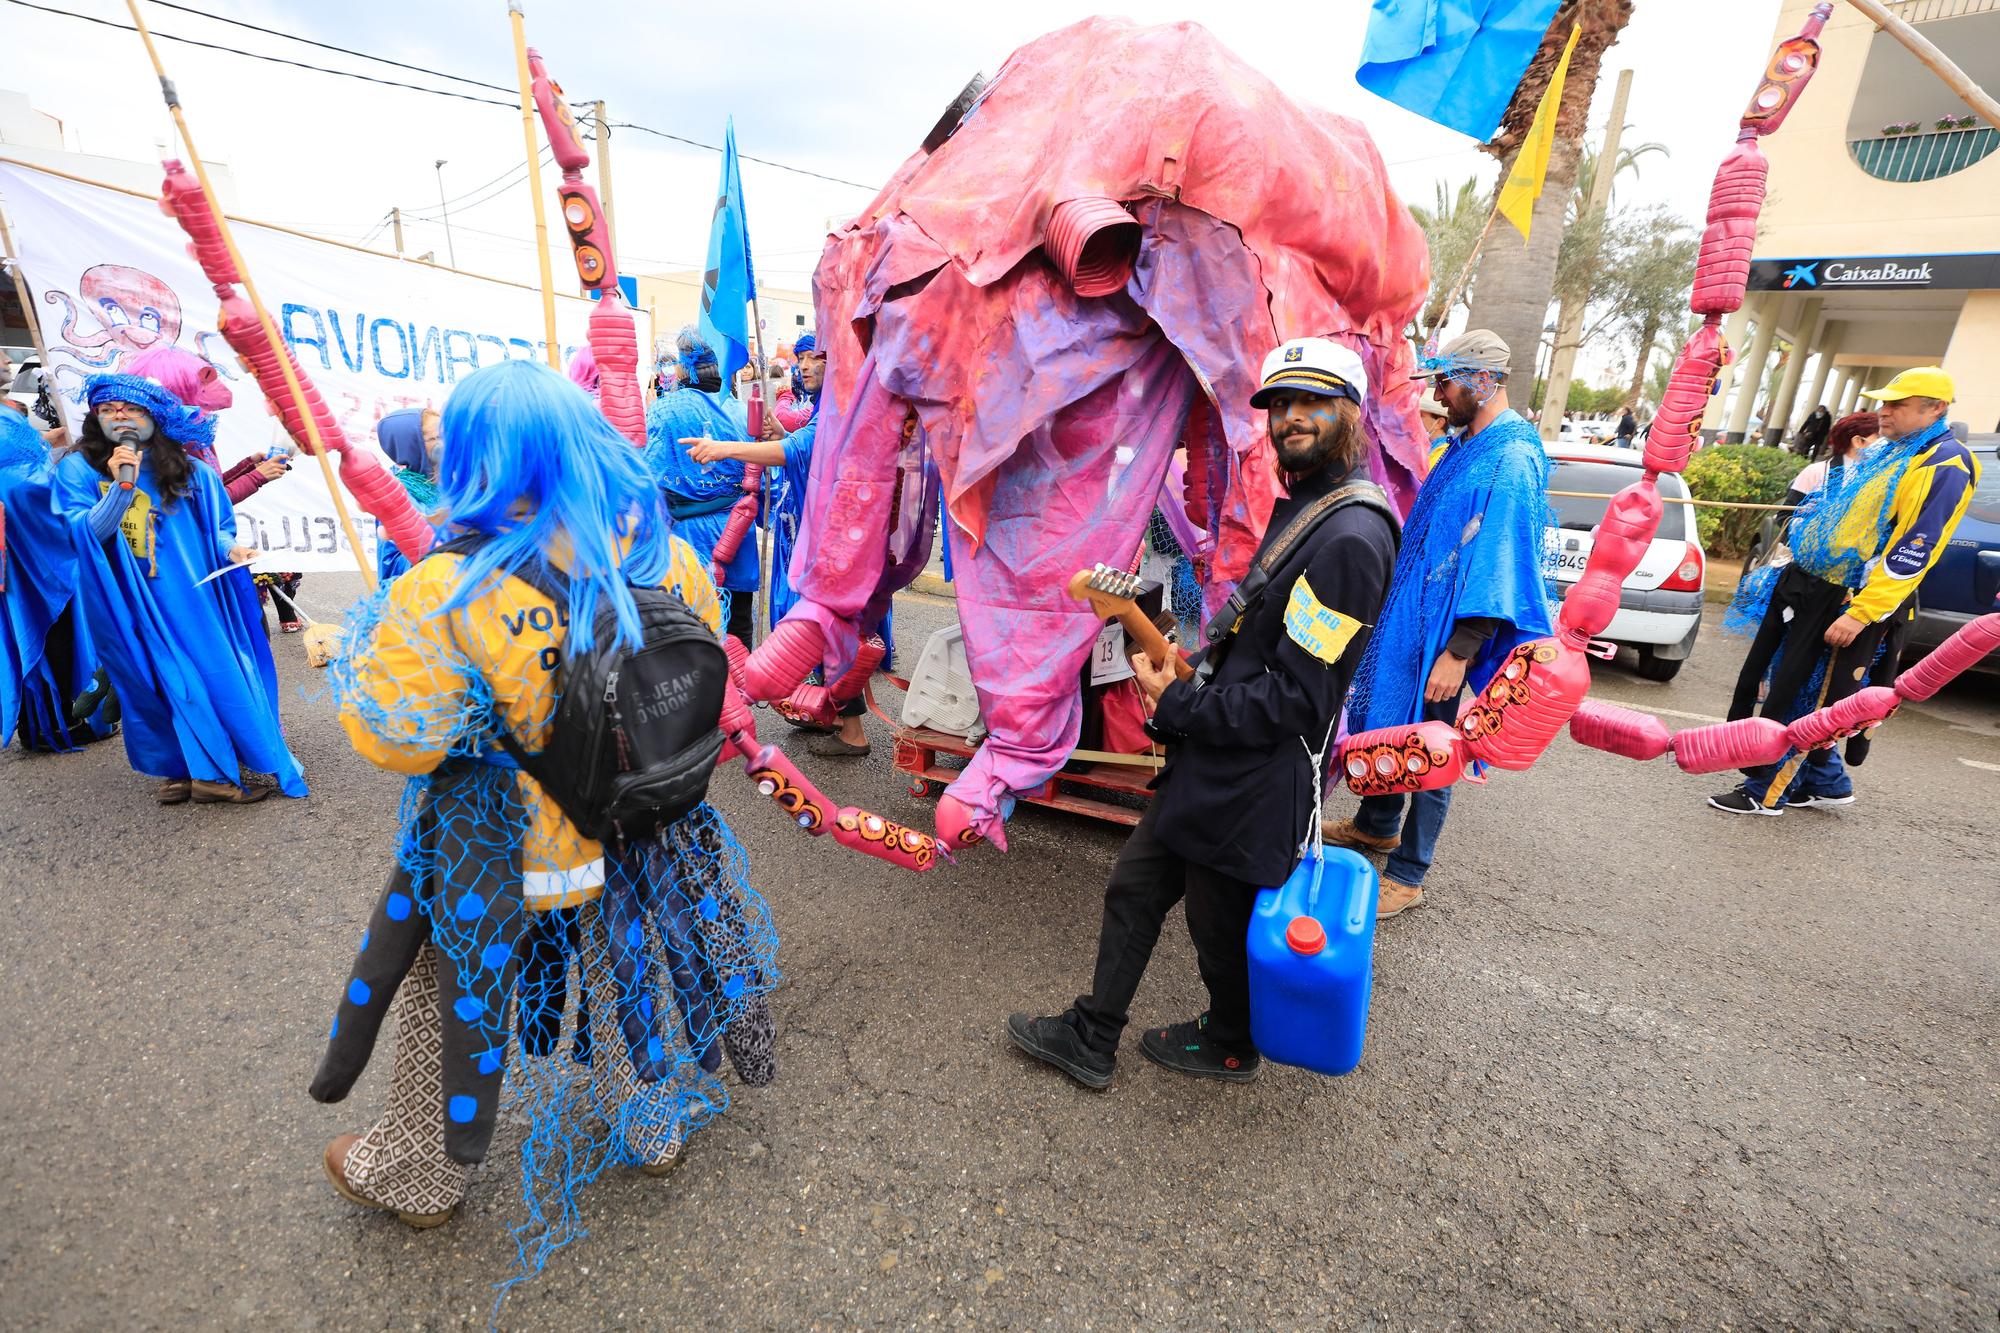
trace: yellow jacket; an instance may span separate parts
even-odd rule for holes
[[[418,735],[421,713],[406,706],[414,694],[435,697],[464,693],[468,684],[455,663],[465,659],[487,683],[510,734],[530,752],[543,748],[557,701],[553,685],[568,613],[524,581],[510,577],[451,617],[451,627],[434,614],[455,589],[462,556],[440,553],[420,561],[393,583],[369,652],[355,668],[359,689],[375,706],[369,719],[343,706],[340,721],[356,751],[373,764],[412,776],[431,772],[445,759],[452,737]],[[582,836],[526,772],[517,774],[529,822],[522,836],[524,898],[530,909],[545,910],[591,901],[601,893],[605,873],[601,845]],[[691,546],[674,536],[667,584],[718,636],[722,625],[720,601],[708,570]],[[381,717],[410,719],[402,736],[381,735]]]
[[[1847,606],[1847,613],[1869,624],[1887,619],[1908,600],[1941,553],[1967,509],[1976,489],[1980,468],[1975,454],[1949,435],[1912,462],[1903,473],[1892,502],[1892,529],[1878,559],[1870,566],[1865,583]],[[1877,497],[1864,493],[1852,503],[1870,513]],[[1886,487],[1889,479],[1886,475],[1870,483],[1870,489]]]

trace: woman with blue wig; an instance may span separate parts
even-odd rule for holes
[[[342,1101],[362,1073],[394,997],[398,1039],[386,1110],[366,1132],[335,1137],[322,1158],[330,1183],[344,1198],[422,1228],[449,1220],[502,1115],[527,1127],[519,1152],[526,1215],[515,1229],[519,1267],[502,1289],[538,1270],[553,1251],[581,1234],[577,1191],[614,1164],[660,1176],[680,1161],[688,1136],[730,1102],[718,1073],[726,1052],[745,1084],[769,1081],[770,1018],[764,997],[776,982],[776,936],[763,900],[748,886],[745,853],[715,810],[703,803],[656,838],[611,846],[587,839],[499,743],[499,728],[530,753],[547,748],[557,713],[564,653],[588,651],[600,609],[608,606],[626,643],[639,641],[633,585],[668,586],[717,633],[721,610],[701,559],[671,532],[645,464],[580,388],[541,364],[510,360],[463,379],[443,409],[439,486],[447,540],[354,613],[329,681],[349,741],[370,762],[408,776],[394,867],[362,937],[311,1093],[322,1102]]]
[[[307,795],[301,767],[280,734],[276,672],[250,574],[236,569],[258,553],[238,543],[234,511],[218,473],[193,461],[190,449],[212,443],[214,426],[155,382],[127,374],[93,375],[84,386],[89,408],[76,449],[55,466],[52,498],[55,512],[66,521],[77,558],[78,594],[95,647],[121,703],[128,757],[135,771],[161,779],[156,796],[161,803],[254,803],[276,790],[295,798]]]
[[[664,496],[676,532],[709,562],[736,503],[742,497],[743,463],[735,461],[697,463],[680,440],[691,437],[739,438],[748,432],[742,405],[724,397],[716,354],[690,330],[683,330],[678,339],[677,386],[656,399],[648,411],[645,461]],[[753,642],[752,604],[761,579],[757,543],[753,536],[743,541],[722,571],[721,588],[726,598],[728,632],[748,646]]]
[[[25,416],[0,405],[0,571],[0,747],[18,741],[24,749],[65,752],[114,733],[118,710],[74,597],[78,567],[68,528],[51,510],[52,463],[50,447]]]

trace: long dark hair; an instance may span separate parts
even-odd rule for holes
[[[167,437],[156,421],[154,434],[141,450],[151,465],[156,484],[164,501],[173,502],[183,498],[192,487],[193,462],[180,443]],[[108,462],[115,446],[104,433],[94,409],[85,413],[78,449],[95,469],[109,477]]]

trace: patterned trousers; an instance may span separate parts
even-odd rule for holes
[[[462,1199],[471,1170],[445,1153],[442,1078],[442,1018],[438,969],[443,962],[434,944],[425,942],[396,999],[396,1050],[388,1102],[383,1115],[350,1150],[344,1170],[349,1186],[366,1197],[407,1213],[436,1213],[452,1208]],[[685,1119],[680,1113],[660,1114],[664,1089],[640,1081],[632,1067],[616,1019],[615,992],[602,916],[594,902],[579,909],[578,919],[589,1004],[591,1036],[590,1094],[598,1114],[619,1130],[632,1161],[662,1166],[677,1157],[684,1141]],[[569,1068],[567,1055],[555,1054],[541,1059]],[[516,1048],[510,1059],[528,1059]]]

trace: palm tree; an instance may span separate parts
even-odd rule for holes
[[[1534,211],[1530,239],[1526,244],[1511,227],[1496,225],[1487,242],[1479,282],[1474,291],[1470,320],[1474,325],[1493,329],[1516,351],[1517,360],[1535,346],[1553,294],[1558,253],[1582,154],[1582,141],[1603,55],[1630,20],[1634,0],[1562,0],[1537,52],[1514,95],[1496,136],[1483,148],[1508,167],[1518,153],[1574,25],[1582,30],[1567,72],[1544,189]]]
[[[1441,182],[1436,183],[1434,207],[1410,205],[1410,212],[1426,236],[1430,260],[1430,292],[1419,318],[1418,338],[1443,322],[1451,312],[1443,307],[1455,286],[1459,286],[1459,295],[1451,301],[1453,306],[1466,304],[1468,296],[1458,279],[1473,253],[1492,201],[1474,176],[1462,182],[1454,191]]]

